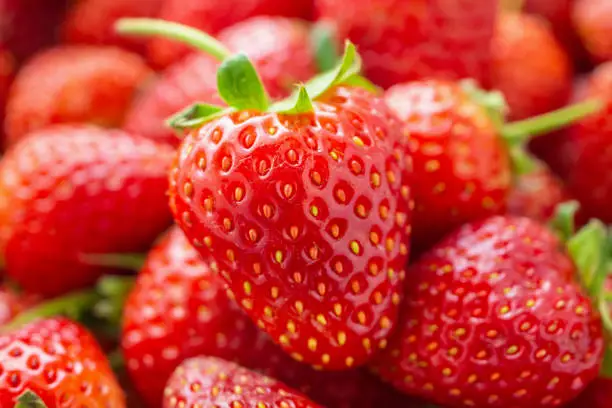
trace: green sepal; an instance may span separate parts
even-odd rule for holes
[[[604,266],[607,246],[606,229],[603,223],[598,220],[592,220],[567,241],[567,248],[578,270],[582,283],[591,295],[598,297],[602,294],[603,282],[606,272]]]
[[[247,56],[243,53],[239,53],[228,58],[223,61],[217,72],[217,85],[219,93],[223,100],[231,107],[237,110],[254,110],[262,112],[266,111],[269,106],[269,100],[262,82],[254,66]]]
[[[328,23],[320,22],[315,24],[311,32],[311,42],[319,71],[320,72],[325,72],[333,69],[339,61],[340,57],[336,44],[334,32],[333,28]]]
[[[343,81],[343,84],[349,85],[355,87],[361,88],[378,95],[382,94],[383,90],[365,77],[357,74],[350,77]]]
[[[108,360],[111,367],[116,373],[121,371],[125,369],[125,360],[122,353],[121,349],[116,349],[107,354],[107,360]]]
[[[140,270],[144,263],[146,258],[146,254],[138,253],[113,253],[109,254],[82,254],[79,256],[79,260],[87,265],[107,267],[111,268],[132,270],[136,271]],[[105,278],[102,278],[102,283]]]
[[[550,221],[550,226],[557,234],[563,242],[567,242],[575,234],[575,217],[579,207],[579,203],[574,200],[570,201],[567,201],[557,205],[554,215]]]
[[[513,175],[522,175],[531,173],[537,169],[541,164],[535,157],[528,152],[525,146],[521,145],[517,145],[515,146],[510,146],[508,151],[510,156],[511,161],[513,170]]]
[[[47,408],[46,404],[42,400],[38,395],[30,390],[26,390],[17,398],[17,402],[14,406],[14,408]]]
[[[175,114],[166,121],[167,125],[176,131],[181,132],[199,127],[208,122],[225,115],[233,111],[233,109],[202,103],[195,103]]]
[[[313,112],[314,108],[311,99],[305,86],[299,86],[298,90],[289,98],[272,105],[270,111],[286,114],[299,114]]]
[[[120,327],[124,306],[129,294],[133,288],[136,280],[133,276],[108,276],[102,278],[98,283],[96,289],[101,298],[94,306],[92,312],[94,316],[104,322],[108,327]]]
[[[605,378],[612,379],[612,344],[605,344],[604,357],[600,371],[600,376]]]
[[[470,98],[474,102],[485,109],[487,113],[498,129],[502,128],[509,110],[508,105],[503,94],[498,91],[488,91],[483,89],[472,79],[461,80],[460,85],[463,90]]]

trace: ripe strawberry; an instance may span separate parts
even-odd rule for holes
[[[566,406],[566,408],[582,408],[586,407],[593,408],[608,408],[612,395],[612,379],[606,378],[598,378],[589,384],[587,388],[576,399]]]
[[[0,327],[13,319],[17,315],[31,306],[36,303],[36,298],[28,295],[19,294],[7,286],[3,285],[0,288]]]
[[[510,109],[510,117],[514,119],[525,119],[561,107],[567,102],[571,91],[573,74],[570,60],[566,52],[558,42],[550,28],[543,19],[530,15],[521,13],[502,13],[497,24],[492,47],[492,88],[503,92]]]
[[[7,275],[29,292],[52,296],[93,283],[106,269],[81,263],[81,257],[86,254],[143,251],[168,226],[170,219],[164,198],[167,187],[166,176],[173,152],[171,148],[119,131],[104,130],[86,126],[56,126],[35,133],[12,148],[2,159],[0,166],[0,246],[4,257]]]
[[[106,407],[121,408],[126,406],[123,394],[102,352],[92,336],[82,327],[68,320],[61,318],[55,318],[32,323],[12,332],[5,333],[0,335],[0,378],[0,407],[13,407],[22,393],[29,390],[37,394],[48,408],[71,407]]]
[[[292,90],[293,84],[307,80],[316,73],[315,59],[309,44],[309,27],[299,21],[280,17],[255,17],[225,29],[219,35],[219,39],[231,50],[244,52],[253,60],[272,98],[284,97]],[[216,90],[216,71],[219,63],[207,55],[195,54],[169,68],[155,83],[140,95],[127,114],[124,126],[126,130],[138,133],[150,138],[177,145],[178,141],[173,132],[165,124],[166,118],[195,102],[223,103]]]
[[[135,52],[144,53],[146,49],[146,44],[143,40],[127,39],[116,34],[114,30],[114,25],[117,20],[124,17],[155,17],[160,9],[163,0],[81,0],[71,8],[62,26],[63,38],[65,42],[79,44],[116,45],[129,49]]]
[[[126,110],[139,86],[151,75],[151,71],[138,55],[115,48],[78,46],[63,46],[48,50],[31,60],[19,73],[13,85],[7,105],[5,129],[8,143],[12,144],[30,132],[51,124],[87,122],[112,127],[121,124]]]
[[[575,0],[573,7],[572,14],[574,25],[583,43],[590,54],[592,59],[596,62],[612,61],[612,40],[610,39],[612,34],[612,4],[607,0]]]
[[[541,167],[529,173],[518,175],[514,180],[508,199],[508,212],[511,214],[528,217],[544,223],[550,219],[558,205],[569,200],[569,194],[565,191],[565,187],[561,181],[545,166]]]
[[[254,408],[263,406],[305,408],[315,408],[320,407],[304,396],[280,382],[271,378],[254,372],[233,363],[214,357],[201,357],[187,360],[176,369],[169,381],[164,393],[163,408],[173,408],[177,406],[212,406],[222,408],[233,408],[237,407]]]
[[[122,345],[128,371],[139,393],[147,400],[150,407],[160,406],[164,385],[174,369],[186,358],[205,355],[223,358],[274,377],[299,390],[321,404],[339,408],[369,408],[382,401],[395,401],[410,404],[409,398],[399,396],[364,371],[354,369],[338,372],[321,372],[291,359],[262,332],[249,319],[226,295],[224,282],[199,256],[178,228],[171,231],[149,255],[124,310]]]
[[[537,222],[526,218],[495,216],[482,221],[468,224],[451,234],[408,269],[410,279],[406,281],[406,299],[402,312],[402,328],[391,340],[389,346],[374,363],[380,375],[399,389],[449,407],[522,407],[560,406],[574,398],[597,376],[603,354],[603,343],[601,322],[589,299],[575,280],[576,268],[555,235]]]
[[[165,0],[159,15],[162,20],[178,22],[201,30],[214,35],[225,28],[254,16],[265,15],[304,18],[310,17],[311,11],[311,0],[250,0],[246,2],[242,0],[228,0],[221,2],[214,0]],[[178,61],[189,52],[189,48],[181,44],[162,38],[158,38],[151,41],[149,49],[150,60],[160,67],[167,67]],[[248,45],[257,45],[255,40]]]
[[[473,78],[483,84],[488,84],[490,56],[490,45],[497,13],[498,1],[463,0],[452,2],[445,0],[367,0],[348,2],[340,0],[315,0],[315,7],[319,17],[334,26],[340,39],[349,38],[358,45],[364,59],[367,76],[380,86],[388,87],[401,82],[429,77],[440,77],[450,79]]]
[[[3,135],[4,112],[9,93],[9,89],[13,80],[16,69],[16,63],[12,54],[8,50],[0,48],[0,135]]]

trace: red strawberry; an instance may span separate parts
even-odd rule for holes
[[[529,219],[498,216],[466,225],[450,235],[409,268],[405,302],[402,312],[402,326],[375,364],[381,376],[405,392],[418,395],[448,407],[525,407],[560,406],[574,398],[597,376],[603,354],[603,343],[601,322],[589,299],[574,279],[576,268],[554,234],[538,223]]]
[[[605,408],[609,407],[609,404],[612,397],[612,379],[606,378],[599,378],[594,381],[581,393],[579,397],[566,406],[566,408]]]
[[[220,40],[233,51],[243,51],[253,60],[261,77],[272,97],[276,98],[285,96],[292,90],[293,84],[307,80],[316,73],[315,59],[309,44],[309,27],[299,21],[278,17],[256,17],[237,24],[219,33]],[[177,144],[178,140],[171,130],[165,124],[165,120],[171,115],[195,102],[221,103],[216,87],[216,71],[219,63],[207,55],[195,54],[173,66],[152,86],[140,95],[128,113],[124,126],[126,130],[138,133],[151,138]]]
[[[16,69],[16,63],[12,54],[8,51],[0,47],[0,135],[3,135],[3,127],[5,111],[6,102],[8,99],[9,89],[13,80]]]
[[[3,251],[7,275],[28,291],[50,296],[93,283],[106,269],[84,264],[79,259],[85,254],[142,251],[168,226],[170,219],[164,198],[167,187],[166,176],[173,152],[170,148],[120,131],[113,131],[84,126],[58,126],[33,133],[30,137],[14,146],[2,159],[0,167],[0,247]]]
[[[408,398],[397,395],[366,372],[356,369],[338,372],[321,372],[291,359],[262,332],[249,319],[226,295],[224,282],[199,256],[180,230],[174,228],[149,255],[124,310],[122,344],[128,370],[135,385],[150,407],[160,406],[164,385],[174,369],[185,359],[201,355],[215,356],[233,361],[279,379],[301,391],[321,404],[334,407],[370,408],[383,401],[394,401],[409,404]]]
[[[498,1],[458,0],[365,0],[348,2],[341,0],[315,0],[318,16],[335,27],[340,39],[349,38],[358,45],[364,59],[367,77],[385,88],[401,82],[435,76],[453,79],[473,78],[485,85],[488,81],[490,54],[490,45],[497,13]]]
[[[124,17],[153,17],[157,14],[164,0],[81,0],[72,7],[65,20],[62,27],[64,41],[71,43],[107,45],[116,45],[141,53],[145,52],[146,42],[132,39],[127,39],[116,34],[114,30],[114,25],[117,20]]]
[[[511,214],[528,217],[543,222],[548,221],[555,212],[556,207],[563,202],[569,200],[569,194],[565,191],[565,187],[561,181],[548,169],[544,165],[534,171],[524,174],[518,175],[514,180],[508,199],[508,209]]]
[[[220,2],[216,0],[165,0],[159,16],[163,20],[178,22],[201,30],[214,35],[224,28],[254,16],[263,15],[280,16],[300,18],[308,18],[311,13],[311,0],[294,0],[290,1],[284,0],[228,0]],[[178,61],[190,51],[185,46],[163,38],[151,40],[149,51],[151,60],[161,67],[166,67]],[[256,40],[248,45],[257,45]]]
[[[593,60],[597,62],[612,61],[612,4],[607,0],[575,0],[573,7],[572,14],[574,25],[583,43],[589,52]]]
[[[543,19],[526,14],[516,13],[502,13],[498,21],[492,47],[493,58],[492,69],[492,87],[503,93],[510,108],[510,118],[522,119],[537,115],[563,106],[567,101],[571,91],[573,74],[571,63],[566,52],[558,42],[550,28]]]
[[[106,407],[121,408],[126,406],[123,394],[102,352],[92,336],[82,327],[66,319],[58,318],[38,321],[11,332],[0,334],[0,407],[13,407],[22,393],[29,390],[37,394],[48,408],[71,407]]]
[[[151,71],[137,55],[116,48],[75,46],[62,46],[44,52],[33,59],[20,71],[13,85],[7,106],[7,113],[5,126],[8,143],[12,144],[30,132],[44,127],[50,124],[87,122],[112,127],[121,124],[126,110],[139,86],[151,75]]]
[[[0,326],[1,326],[9,322],[20,313],[36,303],[36,298],[32,296],[20,294],[7,286],[3,285],[0,288]]]
[[[245,408],[274,407],[315,408],[320,407],[301,394],[276,380],[254,372],[233,363],[214,357],[200,357],[186,361],[177,368],[170,379],[164,393],[163,408],[173,408],[179,406],[212,406],[222,408],[232,408],[241,407]]]

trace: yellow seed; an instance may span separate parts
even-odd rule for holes
[[[361,311],[357,313],[358,320],[363,326],[366,322],[366,316],[364,312],[363,311]]]
[[[330,361],[330,355],[328,354],[323,354],[321,358],[321,359],[324,364],[328,364]]]
[[[318,314],[316,318],[317,322],[324,326],[327,325],[327,321],[324,315],[320,314]]]
[[[351,367],[354,363],[354,359],[351,357],[347,357],[345,361],[345,363],[347,367]]]
[[[241,187],[237,187],[234,192],[234,197],[236,201],[240,201],[243,199],[244,195],[244,189]]]
[[[339,317],[341,316],[342,312],[342,307],[339,303],[335,303],[333,307],[334,314]]]
[[[288,345],[289,343],[289,338],[285,335],[284,334],[279,336],[279,343],[283,345]]]
[[[324,296],[326,292],[326,288],[325,284],[321,282],[317,285],[317,289],[318,293],[322,296]]]
[[[257,241],[258,235],[255,229],[250,229],[248,233],[249,237],[249,239],[253,242]]]
[[[264,313],[267,317],[271,317],[273,316],[273,312],[271,307],[267,306],[264,309]]]
[[[378,173],[372,173],[371,176],[371,184],[375,187],[379,187],[380,185],[380,174]]]
[[[361,147],[364,147],[365,145],[362,139],[356,136],[353,137],[353,141],[357,146]]]
[[[356,241],[351,241],[350,245],[351,251],[355,254],[359,254],[360,250],[360,247],[358,242]]]
[[[301,314],[304,310],[304,306],[302,302],[300,301],[296,301],[295,303],[295,307],[297,311],[297,312]]]
[[[243,284],[244,291],[246,295],[251,295],[252,288],[250,283],[246,281]]]
[[[346,333],[342,331],[339,331],[337,335],[338,344],[341,346],[342,346],[346,343],[347,337],[346,338]]]
[[[310,211],[313,216],[316,217],[319,215],[319,210],[316,206],[312,205],[314,206],[311,206]]]
[[[316,351],[317,347],[317,340],[313,338],[309,338],[307,343],[309,350],[314,351],[312,352]]]
[[[275,259],[278,264],[282,263],[283,259],[283,253],[279,250],[278,249],[275,253]]]
[[[287,330],[291,333],[295,333],[296,331],[296,326],[294,322],[290,320],[287,324]]]

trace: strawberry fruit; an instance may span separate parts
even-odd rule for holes
[[[607,61],[612,61],[612,40],[610,39],[612,34],[612,4],[606,0],[575,0],[573,4],[572,13],[572,18],[575,29],[594,62],[599,63]]]

